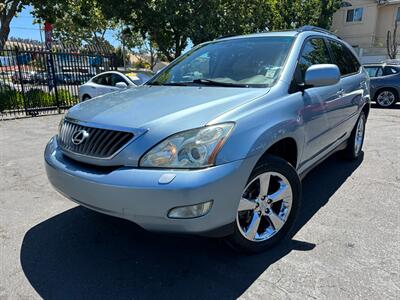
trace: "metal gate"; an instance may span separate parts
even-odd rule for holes
[[[100,72],[116,69],[115,64],[115,55],[110,51],[98,48],[94,49],[76,48],[59,45],[54,45],[51,50],[47,50],[44,46],[31,44],[8,42],[0,53],[0,119],[4,119],[29,116],[35,116],[43,114],[60,113],[78,102],[79,86]]]

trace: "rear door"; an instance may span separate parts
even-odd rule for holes
[[[335,101],[327,103],[327,107],[329,119],[332,129],[331,133],[331,138],[335,140],[340,139],[351,133],[357,119],[359,108],[364,102],[364,92],[368,80],[367,75],[363,72],[361,72],[361,66],[358,60],[349,48],[343,43],[332,39],[328,39],[328,43],[332,57],[333,63],[338,66],[341,74],[340,85],[340,92],[341,96]]]

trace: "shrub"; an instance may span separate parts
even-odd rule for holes
[[[76,101],[75,97],[71,94],[69,90],[64,89],[60,89],[57,91],[59,104],[61,106],[70,106],[76,103]],[[55,95],[54,98],[55,100]]]
[[[3,112],[4,110],[19,109],[23,109],[24,107],[23,98],[22,94],[18,91],[10,89],[0,89],[0,112]]]
[[[27,103],[27,107],[30,108],[47,107],[54,106],[55,104],[55,97],[49,93],[46,92],[40,89],[31,89],[25,94],[25,98]]]

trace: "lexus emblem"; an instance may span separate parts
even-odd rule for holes
[[[72,138],[72,143],[75,145],[79,145],[83,143],[85,139],[87,139],[89,137],[89,133],[86,131],[82,129],[73,133]]]

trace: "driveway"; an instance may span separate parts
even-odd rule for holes
[[[232,299],[240,297],[244,299],[391,299],[400,298],[400,106],[390,110],[372,109],[368,123],[364,154],[358,162],[344,162],[336,155],[321,164],[304,179],[304,205],[293,236],[279,246],[264,254],[253,256],[241,256],[217,240],[203,238],[160,235],[146,232],[130,222],[96,213],[65,200],[51,188],[45,176],[42,154],[46,142],[56,131],[61,115],[0,122],[0,299]]]

